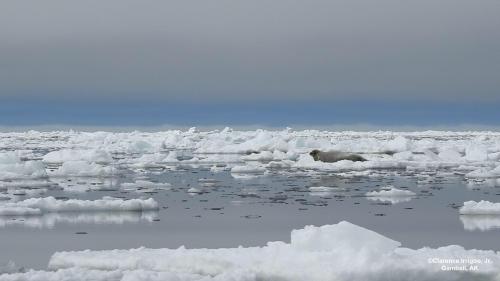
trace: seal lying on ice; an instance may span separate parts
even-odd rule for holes
[[[358,161],[367,161],[366,159],[359,155],[355,154],[351,154],[338,151],[329,151],[325,152],[318,150],[313,150],[313,151],[309,153],[313,158],[316,161],[328,162],[329,163],[335,162],[343,160]]]

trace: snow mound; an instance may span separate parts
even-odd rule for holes
[[[481,202],[471,201],[464,202],[464,204],[459,210],[460,214],[467,215],[500,215],[500,203],[494,203],[487,201],[483,200],[479,201]]]
[[[500,254],[493,251],[467,250],[459,246],[448,246],[435,249],[425,248],[415,250],[401,247],[400,243],[365,228],[344,221],[334,225],[316,226],[307,226],[303,229],[291,231],[291,243],[279,242],[268,242],[266,246],[211,249],[187,249],[183,247],[176,249],[151,249],[143,248],[124,250],[57,252],[51,258],[49,264],[50,271],[29,271],[25,273],[4,274],[0,276],[0,281],[23,280],[179,280],[219,280],[245,281],[270,280],[297,281],[301,280],[324,281],[399,280],[403,281],[418,280],[495,280],[500,277]],[[477,271],[443,270],[443,266],[471,266],[470,261],[479,261]],[[457,263],[449,264],[441,261],[457,261]],[[482,262],[489,258],[489,263]]]
[[[7,215],[37,215],[42,213],[53,212],[80,211],[78,212],[93,211],[133,211],[154,210],[158,209],[158,204],[153,198],[145,199],[134,199],[126,200],[108,197],[96,200],[80,200],[76,199],[60,200],[53,197],[45,197],[43,198],[32,198],[17,202],[8,202],[0,205],[0,214]]]
[[[342,221],[335,225],[326,225],[318,227],[309,225],[300,230],[293,230],[291,233],[291,246],[295,249],[306,252],[327,252],[341,255],[346,253],[367,256],[365,255],[375,256],[382,255],[393,250],[402,244],[390,239],[370,230],[355,225],[346,221]],[[359,241],[365,241],[362,243]]]

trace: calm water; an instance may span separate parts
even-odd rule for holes
[[[289,241],[290,231],[311,224],[317,225],[332,224],[345,220],[375,231],[402,243],[404,247],[417,248],[425,246],[433,247],[456,244],[469,248],[500,250],[500,234],[498,218],[471,217],[461,219],[456,206],[468,200],[486,199],[493,201],[500,201],[500,187],[483,183],[471,186],[458,175],[435,175],[431,173],[415,175],[406,171],[374,171],[370,176],[344,177],[329,173],[283,172],[250,178],[236,179],[228,172],[213,173],[206,167],[185,166],[146,170],[140,172],[124,171],[117,180],[103,185],[95,184],[99,179],[87,178],[57,178],[58,183],[94,186],[101,190],[86,192],[65,192],[55,185],[42,195],[86,199],[95,199],[107,196],[130,198],[153,197],[160,203],[159,212],[135,213],[121,212],[99,213],[70,213],[48,214],[41,217],[0,217],[0,264],[12,260],[18,265],[30,268],[46,268],[50,256],[57,251],[146,247],[159,248],[176,248],[183,245],[189,248],[211,248],[245,246],[262,246],[268,241]],[[387,185],[416,192],[417,196],[406,202],[392,203],[372,200],[363,195],[368,191],[376,190]],[[120,189],[120,182],[133,182],[136,178],[172,183],[172,189],[146,194],[132,191],[126,192]],[[331,193],[313,193],[308,190],[309,186],[328,186],[338,188]],[[194,186],[204,192],[192,195],[186,191]]]

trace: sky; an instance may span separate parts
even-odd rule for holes
[[[0,126],[56,124],[95,125],[220,124],[264,124],[268,125],[307,124],[352,124],[357,123],[409,125],[450,125],[467,124],[500,125],[500,116],[495,110],[500,104],[500,0],[435,0],[405,1],[394,0],[296,1],[292,0],[254,1],[226,0],[202,1],[178,0],[161,1],[101,0],[73,1],[59,0],[2,1],[0,12]]]

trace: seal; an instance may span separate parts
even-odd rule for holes
[[[359,155],[346,153],[339,151],[329,151],[325,152],[318,150],[315,149],[309,153],[313,158],[316,161],[318,161],[330,163],[337,162],[342,160],[359,161],[367,161],[366,159]]]

